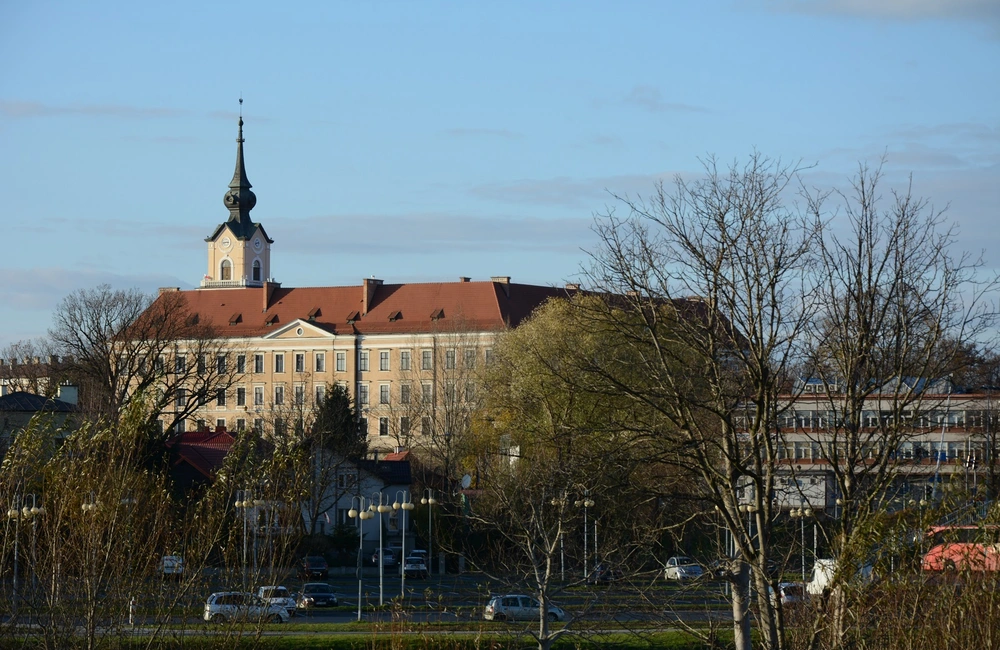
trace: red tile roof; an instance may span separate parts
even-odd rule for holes
[[[215,431],[206,430],[181,433],[167,441],[166,447],[172,450],[176,455],[175,465],[186,462],[204,476],[210,479],[214,478],[215,473],[222,465],[226,455],[234,442],[233,436],[220,427]]]
[[[271,286],[271,298],[265,302],[266,288],[202,289],[180,292],[187,301],[187,308],[204,324],[211,323],[218,327],[222,336],[244,337],[263,336],[298,319],[307,320],[312,313],[314,325],[334,334],[363,334],[424,333],[443,331],[489,331],[517,325],[548,298],[568,296],[565,288],[503,283],[490,281],[406,284],[378,284],[372,293],[368,313],[364,313],[364,286],[285,288]],[[357,311],[359,317],[350,323],[349,317]]]

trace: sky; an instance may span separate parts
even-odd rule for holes
[[[0,0],[0,346],[45,335],[54,309],[69,292],[106,283],[118,288],[196,287],[208,269],[205,238],[229,215],[222,201],[234,169],[239,97],[243,98],[246,167],[258,201],[252,213],[273,240],[271,274],[285,286],[357,285],[369,276],[393,283],[511,276],[514,282],[553,285],[576,281],[598,243],[591,228],[595,217],[621,206],[615,196],[650,196],[658,182],[696,175],[708,155],[730,163],[755,152],[807,167],[802,178],[810,188],[844,188],[860,162],[876,163],[884,155],[887,187],[908,182],[959,227],[955,250],[983,254],[987,269],[1000,268],[1000,3],[996,0],[779,0],[475,2],[398,1],[346,2],[64,2]]]

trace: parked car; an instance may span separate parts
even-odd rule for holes
[[[812,578],[805,586],[807,594],[814,596],[823,596],[832,586],[834,578],[837,571],[837,559],[816,559],[813,568]],[[869,563],[858,568],[850,580],[860,584],[867,584],[873,581],[873,568]]]
[[[290,618],[286,609],[281,606],[267,603],[254,594],[241,592],[218,592],[210,595],[206,602],[203,616],[204,620],[216,623],[223,623],[230,620],[259,621],[274,623],[287,622]]]
[[[773,589],[769,587],[769,591],[772,603],[777,603],[779,598],[782,605],[786,606],[804,602],[806,596],[804,587],[804,583],[796,582],[783,582],[778,585],[777,595]]]
[[[293,616],[297,605],[295,599],[285,586],[261,586],[255,595],[267,603],[280,606],[285,608],[289,616]]]
[[[383,566],[390,566],[395,565],[397,561],[395,553],[389,549],[383,549]],[[379,562],[379,549],[375,549],[371,559],[372,564],[378,566]]]
[[[539,620],[539,602],[535,599],[525,595],[504,595],[502,596],[492,596],[484,609],[484,619],[494,621]],[[547,614],[548,621],[563,621],[567,618],[565,612],[559,607],[549,604]]]
[[[604,563],[598,563],[587,578],[587,584],[609,583],[622,579],[624,575],[621,569],[612,565]]]
[[[182,557],[178,555],[165,555],[161,557],[160,567],[161,574],[164,579],[180,580],[183,576],[184,568],[184,561]]]
[[[328,578],[328,562],[322,556],[307,556],[300,562],[298,570],[298,575],[300,579],[307,580],[311,578]]]
[[[298,609],[308,609],[320,607],[334,607],[338,606],[338,597],[329,584],[323,583],[305,583],[298,595],[297,602]]]
[[[401,567],[401,571],[406,578],[426,579],[429,573],[427,566],[423,558],[419,556],[411,556],[406,558]]]
[[[692,559],[685,556],[675,556],[668,559],[665,567],[664,574],[665,579],[680,581],[697,579],[701,577],[704,572],[703,568]]]

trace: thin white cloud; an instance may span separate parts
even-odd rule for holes
[[[635,85],[624,99],[623,103],[641,108],[654,113],[673,112],[708,113],[708,109],[704,107],[685,103],[665,101],[659,89],[646,85]]]
[[[941,20],[956,20],[992,25],[995,29],[1000,28],[1000,3],[995,0],[772,0],[768,3],[774,10],[807,14],[853,16],[871,19],[903,21]]]
[[[545,179],[531,179],[476,186],[470,192],[480,198],[507,203],[561,206],[582,210],[589,214],[597,207],[603,206],[610,198],[610,194],[651,194],[658,182],[672,180],[675,174],[671,171],[657,174],[624,175],[581,179],[565,177]]]

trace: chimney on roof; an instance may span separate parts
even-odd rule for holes
[[[579,291],[581,286],[577,283],[566,283],[565,287],[567,291]]]
[[[78,387],[70,384],[63,384],[58,387],[57,394],[57,398],[61,401],[76,405],[78,402]]]
[[[263,307],[262,312],[266,312],[269,308],[270,302],[275,289],[280,288],[280,284],[269,279],[263,282]]]
[[[510,296],[510,276],[491,276],[491,281],[496,284],[500,284],[507,298],[511,297]]]
[[[162,287],[158,289],[158,294],[161,295],[165,293],[179,292],[181,288],[177,287]]]
[[[373,278],[365,278],[363,281],[363,293],[362,316],[367,314],[374,301],[374,297],[377,287],[381,286],[383,282],[382,280]]]
[[[461,276],[459,278],[459,282],[462,283],[467,283],[471,281],[471,277]]]

